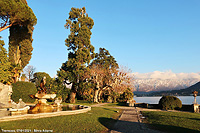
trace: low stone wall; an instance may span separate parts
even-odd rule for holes
[[[5,85],[1,83],[0,84],[0,108],[10,107],[10,104],[12,92],[12,87],[9,85]]]
[[[45,113],[31,114],[18,115],[12,116],[1,117],[0,120],[0,122],[9,121],[19,120],[28,119],[34,119],[43,118],[50,117],[59,116],[68,115],[72,115],[76,114],[85,113],[91,110],[91,107],[87,106],[84,106],[80,105],[78,106],[84,109],[75,110],[71,111],[61,111],[49,113]]]
[[[193,105],[191,104],[192,105],[184,104],[183,103],[181,110],[184,111],[193,112]]]
[[[135,107],[148,108],[148,105],[150,104],[146,103],[135,103]]]
[[[155,104],[141,103],[135,103],[135,107],[145,108],[152,109],[160,109],[159,106],[159,104]],[[192,103],[191,105],[187,104],[182,104],[182,108],[179,110],[183,111],[194,112]]]

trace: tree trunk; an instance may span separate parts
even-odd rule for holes
[[[17,83],[15,82],[19,81],[19,73],[17,69],[15,69],[14,72],[14,74],[12,78],[14,83]]]
[[[95,89],[94,93],[94,97],[93,101],[94,103],[98,103],[99,101],[98,102],[98,97],[99,89]]]
[[[98,97],[98,102],[102,101],[101,100],[101,98],[102,90],[99,90]]]
[[[21,57],[20,52],[21,54],[20,46],[16,46],[16,52],[14,54],[14,58],[15,64],[19,64],[21,68]]]
[[[75,103],[76,92],[72,91],[71,90],[69,102],[71,103]]]
[[[72,83],[72,88],[71,89],[69,102],[71,103],[75,103],[76,91],[76,85],[75,87],[74,83]]]

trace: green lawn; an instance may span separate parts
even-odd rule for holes
[[[196,113],[182,112],[172,112],[154,111],[143,111],[142,113],[146,118],[147,121],[150,125],[150,127],[163,131],[170,132],[181,132],[179,133],[186,132],[192,132],[190,133],[196,132],[200,132],[200,114]]]
[[[22,120],[17,121],[1,122],[0,125],[0,130],[5,129],[3,130],[8,130],[27,129],[31,129],[33,133],[34,128],[35,129],[41,130],[45,129],[48,130],[52,130],[57,133],[62,132],[96,132],[105,131],[108,129],[106,128],[112,129],[113,125],[115,124],[116,120],[120,114],[116,112],[120,110],[117,109],[97,107],[93,107],[92,110],[86,113],[74,115],[66,116],[62,116],[47,118],[36,119]]]
[[[85,105],[89,106],[97,104],[97,103],[90,102],[82,100],[77,100],[75,104],[74,102],[74,105]],[[68,105],[73,103],[67,103],[63,102],[62,105]],[[55,102],[46,102],[49,104],[53,104]]]
[[[107,103],[109,104],[105,104],[104,107],[122,107],[124,106],[129,107],[125,104],[127,103]]]
[[[77,100],[75,104],[78,105],[85,105],[89,106],[97,104],[97,103],[90,102],[82,100]],[[72,103],[70,103],[61,103],[63,104],[67,104],[65,105],[70,104]]]

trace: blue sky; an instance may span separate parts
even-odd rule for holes
[[[176,73],[181,73],[200,72],[200,51],[199,53],[200,45],[200,1],[198,0],[128,0],[124,1],[120,0],[100,0],[102,1],[93,0],[27,0],[29,5],[34,12],[38,20],[38,22],[35,28],[33,38],[33,55],[30,64],[36,67],[37,71],[49,73],[52,77],[56,75],[56,72],[67,59],[67,48],[64,41],[69,36],[69,30],[64,28],[65,21],[68,17],[71,7],[81,8],[86,6],[86,11],[90,17],[94,20],[94,25],[92,32],[91,42],[97,53],[100,46],[108,49],[115,58],[119,64],[131,68],[133,72],[145,73],[150,72],[171,70]],[[8,29],[0,33],[7,44],[8,41]]]

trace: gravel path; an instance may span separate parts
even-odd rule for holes
[[[118,120],[114,126],[114,129],[109,132],[114,133],[162,133],[162,132],[148,128],[148,124],[142,123],[143,116],[140,113],[141,110],[145,110],[145,109],[134,107],[108,107],[111,108],[115,108],[122,109],[123,111],[121,115]],[[97,104],[90,106],[93,107],[104,107],[102,106],[109,103],[100,103],[102,104]],[[149,109],[147,110],[150,111],[159,111],[161,110]]]
[[[142,117],[143,117],[140,113],[140,112],[137,108],[133,107],[119,107],[119,108],[124,110],[122,114],[118,120],[114,127],[114,130],[111,130],[111,133],[162,133],[159,131],[153,130],[148,128],[147,125],[148,124],[142,123]]]

